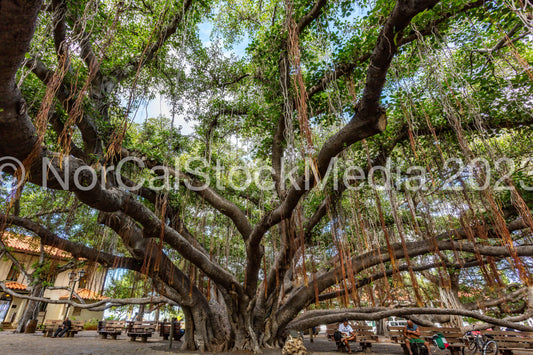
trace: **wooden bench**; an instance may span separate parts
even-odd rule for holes
[[[396,326],[394,327],[389,327],[389,336],[391,340],[391,342],[396,343],[400,343],[404,341],[404,337],[403,330],[404,332],[404,327]]]
[[[71,321],[72,325],[72,328],[65,334],[69,337],[72,337],[80,331],[84,331],[83,330],[85,323],[85,321],[79,321],[73,320],[75,321]]]
[[[63,321],[61,320],[45,320],[42,326],[42,328],[43,336],[47,337],[51,337],[55,332],[56,330],[62,326]]]
[[[427,327],[419,327],[420,331],[420,338],[425,339],[433,347],[432,338],[434,334],[441,333],[445,337],[449,344],[449,348],[451,355],[457,355],[462,354],[462,350],[465,346],[462,333],[459,328],[449,328]],[[405,354],[409,354],[405,344],[404,331],[405,327],[390,327],[389,332],[392,342],[401,344]]]
[[[327,337],[329,341],[335,341],[334,336],[335,331],[337,331],[340,323],[335,323],[333,324],[327,324],[326,327],[326,337]],[[342,349],[337,343],[337,351],[341,351]],[[355,341],[356,340],[351,340],[351,342]]]
[[[378,343],[378,336],[372,332],[372,327],[365,324],[350,324],[354,331],[356,337],[355,341],[359,343],[362,349],[362,352],[368,353],[371,352],[371,348],[373,343]]]
[[[327,324],[326,327],[326,336],[328,340],[333,341],[334,341],[333,336],[334,332],[338,329],[338,324]]]
[[[100,335],[102,339],[106,339],[109,335],[114,340],[116,340],[118,335],[120,335],[125,328],[125,322],[123,321],[99,321],[98,324],[97,331]]]
[[[164,340],[168,340],[170,335],[171,326],[171,322],[160,322],[159,325],[159,329],[160,335]],[[179,342],[183,335],[181,331],[181,326],[180,322],[175,322],[174,324],[173,335],[173,339]]]
[[[462,351],[465,346],[463,338],[463,334],[460,328],[450,328],[428,327],[420,327],[421,331],[421,336],[428,341],[431,346],[434,346],[432,342],[432,338],[434,334],[440,333],[444,336],[449,344],[448,348],[452,355],[457,355],[462,354]]]
[[[371,327],[365,324],[363,325],[359,324],[349,323],[353,330],[355,335],[355,339],[351,341],[360,343],[363,352],[371,352],[371,348],[372,344],[378,342],[378,336],[373,333]],[[339,324],[328,324],[326,327],[326,335],[329,340],[334,341],[333,336],[334,332],[338,330]]]
[[[511,355],[515,353],[521,352],[525,352],[529,351],[533,353],[533,332],[526,332],[504,331],[482,331],[481,333],[491,337],[493,341],[494,339],[498,345],[499,352],[504,355]]]
[[[153,332],[155,332],[156,327],[156,323],[151,321],[132,321],[128,322],[127,329],[127,336],[129,336],[131,341],[135,341],[137,337],[140,337],[143,343],[147,342],[147,338],[152,336]]]
[[[42,330],[43,332],[43,336],[51,337],[60,327],[62,327],[63,320],[45,320]],[[66,337],[72,337],[80,331],[82,331],[85,321],[71,321],[72,326],[70,330],[65,333]]]

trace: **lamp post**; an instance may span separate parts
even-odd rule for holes
[[[68,300],[70,301],[72,298],[74,291],[76,283],[77,282],[81,280],[85,274],[85,270],[82,269],[77,272],[78,278],[76,278],[76,274],[73,270],[68,274],[69,276],[69,283],[72,283],[71,290]],[[63,321],[64,320],[66,319],[70,308],[70,304],[68,304],[65,313]]]

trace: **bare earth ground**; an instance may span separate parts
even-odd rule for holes
[[[172,353],[168,349],[168,341],[164,341],[156,333],[147,343],[131,342],[125,334],[120,335],[118,340],[100,339],[95,331],[84,331],[72,338],[58,338],[54,339],[42,336],[40,332],[33,334],[16,334],[9,330],[0,332],[0,355],[74,355],[81,354],[85,355],[143,354],[168,354],[199,355],[201,352],[182,352],[178,350],[182,343],[175,341]],[[309,354],[332,355],[339,355],[333,342],[327,340],[324,335],[319,335],[312,344],[306,336],[305,343]],[[384,354],[399,355],[404,353],[398,344],[382,343],[374,344],[372,348],[373,354]],[[281,350],[270,350],[262,352],[265,355],[281,354]],[[450,351],[437,351],[433,349],[432,354],[448,355]],[[352,351],[360,353],[360,347],[356,344],[352,344]],[[245,352],[239,353],[234,352],[230,354],[250,354]],[[387,341],[380,338],[380,341]]]

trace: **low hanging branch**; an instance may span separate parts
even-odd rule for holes
[[[310,311],[305,313],[306,318],[302,320],[298,317],[288,324],[287,328],[299,330],[309,329],[320,324],[329,324],[343,321],[345,319],[360,321],[371,320],[379,320],[394,316],[423,315],[421,314],[434,315],[458,315],[472,318],[496,325],[512,328],[523,331],[533,331],[533,327],[514,322],[504,319],[498,319],[473,311],[461,309],[439,308],[418,308],[414,307],[394,309],[389,309],[382,307],[374,307],[363,309],[352,309],[328,310],[328,314],[324,314],[320,311]],[[533,310],[528,310],[525,315],[527,314],[527,318],[533,316]],[[312,317],[316,312],[317,316]]]
[[[113,298],[102,300],[92,303],[80,303],[70,300],[56,300],[47,298],[30,296],[18,293],[6,287],[4,282],[0,282],[0,289],[4,292],[14,297],[40,302],[55,304],[66,304],[77,308],[101,311],[115,306],[147,304],[157,304],[161,303],[175,305],[176,303],[165,297],[158,297],[130,298],[125,298],[121,299]]]

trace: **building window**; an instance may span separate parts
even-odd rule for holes
[[[43,312],[46,311],[46,310],[48,303],[44,302],[41,302],[39,306],[39,312]]]
[[[20,272],[16,266],[15,264],[12,264],[11,268],[7,276],[6,280],[9,281],[17,281],[20,274]]]

